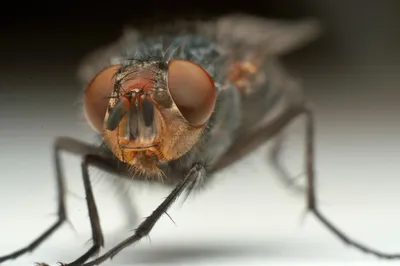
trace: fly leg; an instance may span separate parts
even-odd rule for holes
[[[104,246],[104,239],[100,224],[100,220],[98,214],[97,207],[95,202],[88,171],[89,166],[95,166],[101,169],[114,169],[113,165],[108,160],[98,155],[88,154],[84,154],[81,164],[82,174],[88,211],[92,232],[93,245],[82,255],[77,259],[70,264],[73,265],[80,265],[90,258],[92,256],[99,252],[100,248]]]
[[[297,107],[288,108],[283,111],[273,119],[265,126],[259,129],[253,133],[236,140],[228,150],[222,158],[221,158],[213,165],[212,170],[213,172],[218,171],[238,161],[249,153],[255,150],[260,145],[264,143],[274,137],[284,129],[294,118],[298,116],[303,112],[304,108],[295,106]]]
[[[314,160],[314,121],[312,111],[308,109],[305,109],[304,113],[306,117],[306,123],[305,128],[306,132],[305,139],[306,148],[305,155],[306,172],[307,182],[307,192],[308,210],[313,213],[318,220],[327,227],[329,231],[330,231],[345,243],[358,249],[366,253],[374,255],[380,258],[389,259],[400,259],[400,253],[389,253],[383,252],[373,248],[367,246],[348,237],[345,233],[340,230],[321,213],[318,207],[315,190]]]
[[[199,164],[194,164],[188,173],[176,187],[172,191],[164,201],[153,211],[151,215],[146,218],[136,229],[134,234],[118,244],[113,248],[107,252],[103,255],[89,262],[82,265],[83,266],[89,266],[98,265],[107,260],[107,259],[111,259],[117,254],[125,248],[137,242],[149,234],[152,229],[156,223],[160,218],[169,208],[180,195],[185,191],[189,193],[193,186],[199,183],[205,177],[206,171],[203,165]],[[63,266],[71,266],[76,264],[66,264]]]
[[[251,134],[246,137],[240,139],[228,150],[227,154],[220,159],[215,165],[212,172],[218,171],[235,162],[247,154],[252,151],[275,135],[281,132],[285,126],[301,115],[304,115],[306,119],[305,126],[306,135],[305,136],[305,160],[307,184],[307,209],[331,232],[345,243],[361,251],[386,259],[400,259],[400,253],[385,253],[360,243],[348,237],[345,233],[340,230],[322,214],[318,207],[315,190],[314,159],[314,123],[312,111],[303,105],[298,107],[289,108],[284,111],[264,127]]]
[[[125,184],[125,180],[116,180],[113,184],[119,192],[117,196],[118,196],[118,200],[120,204],[124,211],[124,213],[126,217],[126,224],[129,225],[136,224],[138,220],[138,213],[137,215],[135,204],[133,203],[131,195],[128,190]]]
[[[58,138],[54,145],[54,159],[56,183],[58,192],[58,218],[56,222],[28,245],[7,255],[0,257],[0,263],[12,259],[14,259],[28,252],[31,252],[35,249],[55,232],[63,223],[66,219],[65,196],[65,184],[60,155],[63,150],[74,154],[83,156],[84,159],[82,164],[83,178],[89,213],[95,245],[87,252],[86,257],[98,250],[103,243],[103,238],[99,223],[97,211],[94,201],[89,179],[87,173],[87,164],[97,161],[96,165],[99,165],[98,161],[103,160],[103,169],[106,165],[107,159],[102,158],[98,155],[93,154],[100,154],[101,149],[99,148],[71,138]],[[108,171],[116,172],[113,167],[108,167]]]
[[[283,146],[284,136],[282,132],[277,135],[273,141],[271,149],[269,152],[269,159],[271,163],[278,175],[279,180],[288,188],[293,191],[297,193],[303,193],[307,190],[305,188],[297,183],[299,177],[293,177],[288,173],[287,169],[283,163],[281,159],[282,159],[281,154]]]

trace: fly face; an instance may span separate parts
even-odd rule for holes
[[[84,105],[87,119],[95,130],[99,132],[109,148],[119,160],[130,165],[136,170],[144,174],[161,175],[161,171],[156,165],[178,158],[191,149],[198,140],[214,108],[216,100],[216,89],[213,81],[207,72],[200,66],[193,62],[186,60],[177,59],[167,62],[153,60],[141,61],[134,60],[125,65],[113,65],[101,71],[86,88]],[[108,101],[104,99],[105,94]]]

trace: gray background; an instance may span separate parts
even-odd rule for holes
[[[252,7],[265,15],[291,19],[312,15],[321,19],[326,29],[325,36],[305,49],[284,58],[292,74],[302,79],[306,92],[316,112],[318,193],[324,213],[346,232],[357,240],[382,250],[400,252],[399,177],[400,148],[398,116],[400,112],[399,72],[400,16],[399,1],[307,1],[284,1],[280,4],[256,1]],[[126,13],[103,17],[100,11],[93,21],[77,16],[68,18],[76,24],[64,23],[68,15],[64,14],[36,20],[19,21],[23,14],[14,16],[7,27],[2,22],[0,77],[0,168],[3,172],[0,176],[0,255],[22,246],[51,224],[56,217],[56,196],[51,161],[51,146],[56,136],[64,135],[92,141],[93,134],[85,123],[79,105],[81,89],[75,77],[76,64],[86,52],[117,37],[124,19],[111,23],[115,17],[127,17]],[[113,260],[113,265],[337,265],[382,265],[396,262],[386,262],[364,254],[344,245],[324,228],[310,215],[301,223],[305,205],[304,196],[295,194],[283,187],[267,162],[265,146],[221,174],[213,186],[195,196],[182,205],[176,204],[169,213],[177,225],[164,216],[151,233],[151,242],[145,239],[134,247],[126,249]],[[32,265],[36,260],[51,263],[74,260],[89,244],[90,232],[79,169],[79,159],[68,155],[64,157],[69,186],[68,213],[76,233],[67,224],[35,252],[5,265]],[[125,210],[120,208],[117,199],[125,191],[109,182],[110,178],[95,171],[93,181],[106,240],[106,249],[128,234],[136,225],[128,223]],[[138,209],[139,219],[148,215],[169,191],[158,187],[143,186],[135,184],[130,192]],[[302,171],[302,129],[300,120],[290,128],[290,135],[285,150],[284,159],[294,176]],[[170,3],[173,10],[178,4]]]

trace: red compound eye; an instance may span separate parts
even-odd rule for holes
[[[95,130],[100,131],[102,130],[105,116],[109,102],[108,96],[110,98],[113,88],[114,84],[114,80],[113,78],[115,73],[119,69],[120,65],[114,65],[104,69],[97,74],[92,80],[88,86],[85,91],[84,100],[84,110],[86,118],[89,123]]]
[[[216,99],[216,89],[213,80],[205,70],[200,66],[190,61],[177,59],[169,62],[168,69],[168,85],[172,98],[183,116],[192,126],[201,126],[205,124],[211,115],[215,105]]]

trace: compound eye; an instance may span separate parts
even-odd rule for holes
[[[213,112],[216,100],[216,90],[214,82],[208,73],[199,65],[187,60],[176,59],[169,62],[168,67],[168,85],[171,96],[176,105],[183,116],[192,126],[201,126],[205,124]]]
[[[97,74],[92,80],[87,87],[85,91],[84,98],[84,110],[86,118],[88,122],[96,131],[100,132],[103,128],[104,120],[109,103],[109,98],[112,92],[114,84],[114,76],[116,72],[120,67],[120,65],[114,65],[104,69]]]

